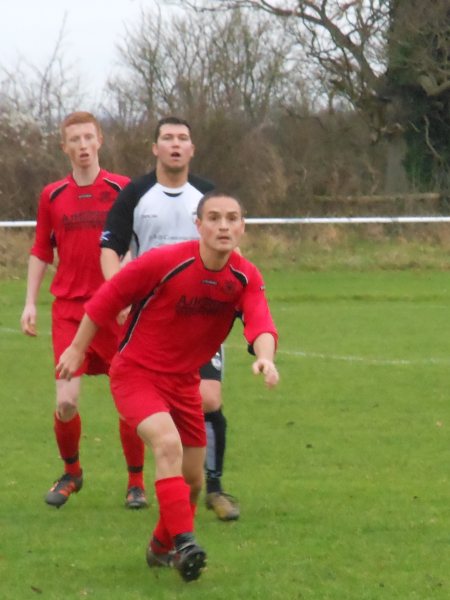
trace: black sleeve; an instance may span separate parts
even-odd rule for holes
[[[197,176],[190,173],[188,177],[189,183],[198,189],[202,194],[206,194],[206,193],[215,189],[215,185],[210,181]]]
[[[110,210],[107,216],[105,227],[100,240],[100,247],[113,249],[120,257],[126,254],[130,246],[132,240],[133,232],[134,210],[143,194],[153,185],[156,180],[154,171],[137,179],[131,181],[118,195],[114,204]]]

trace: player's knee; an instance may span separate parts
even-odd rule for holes
[[[203,412],[207,413],[215,411],[220,410],[222,404],[221,383],[217,381],[211,380],[202,380],[200,389],[202,398],[202,402]]]
[[[78,399],[80,391],[80,378],[74,378],[69,382],[62,380],[56,380],[56,409],[59,416],[62,421],[68,421],[76,415],[78,411]]]
[[[168,464],[172,464],[181,463],[183,454],[182,445],[179,436],[173,433],[168,433],[159,437],[153,447],[153,450],[156,462]]]
[[[76,399],[70,398],[66,398],[58,401],[57,406],[57,412],[60,420],[64,421],[68,421],[72,419],[78,412],[77,403]]]

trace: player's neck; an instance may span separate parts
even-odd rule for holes
[[[179,188],[186,184],[188,180],[188,174],[189,172],[188,167],[179,171],[174,171],[164,168],[161,164],[157,164],[156,169],[156,178],[159,184],[165,187],[172,188]]]
[[[212,271],[219,271],[223,269],[227,263],[232,252],[233,251],[225,252],[219,252],[215,251],[207,247],[200,239],[199,245],[199,249],[200,257],[205,268]]]
[[[96,163],[86,168],[74,167],[72,174],[74,179],[78,186],[85,186],[93,184],[97,177],[100,171],[100,167],[98,163]]]

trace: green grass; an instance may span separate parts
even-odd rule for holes
[[[237,325],[227,344],[224,396],[229,428],[225,486],[241,500],[242,519],[235,523],[221,523],[200,504],[197,522],[198,539],[208,549],[209,568],[198,582],[187,585],[172,570],[149,571],[144,560],[145,547],[155,519],[155,502],[148,511],[128,512],[123,507],[126,479],[117,430],[117,420],[105,378],[85,378],[81,408],[83,423],[82,457],[86,487],[59,511],[44,505],[43,494],[61,469],[52,432],[53,388],[49,327],[50,297],[43,295],[40,316],[40,337],[30,340],[19,334],[18,325],[24,294],[24,280],[1,281],[0,352],[2,371],[2,405],[0,457],[2,468],[0,556],[0,596],[6,600],[44,599],[55,600],[89,598],[95,600],[196,599],[409,600],[447,599],[450,595],[450,556],[449,449],[450,341],[449,329],[450,285],[448,273],[433,270],[304,272],[292,267],[265,272],[272,309],[281,333],[278,363],[282,381],[277,389],[269,391],[250,373],[250,360]],[[152,496],[152,462],[149,456],[146,471],[148,489]]]

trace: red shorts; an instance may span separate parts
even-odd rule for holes
[[[62,353],[71,343],[75,335],[84,313],[84,301],[66,300],[56,299],[52,306],[52,337],[55,365],[57,364]],[[73,376],[79,376],[85,374],[89,375],[108,374],[111,361],[118,348],[120,330],[120,326],[115,322],[108,327],[99,329],[87,350],[84,362]]]
[[[112,361],[110,373],[110,384],[113,397],[118,411],[121,416],[130,426],[135,427],[146,418],[158,412],[166,412],[170,414],[178,430],[183,446],[206,447],[206,435],[202,405],[202,401],[199,390],[200,377],[198,373],[184,374],[163,373],[149,370],[124,360],[121,355],[117,354]]]

